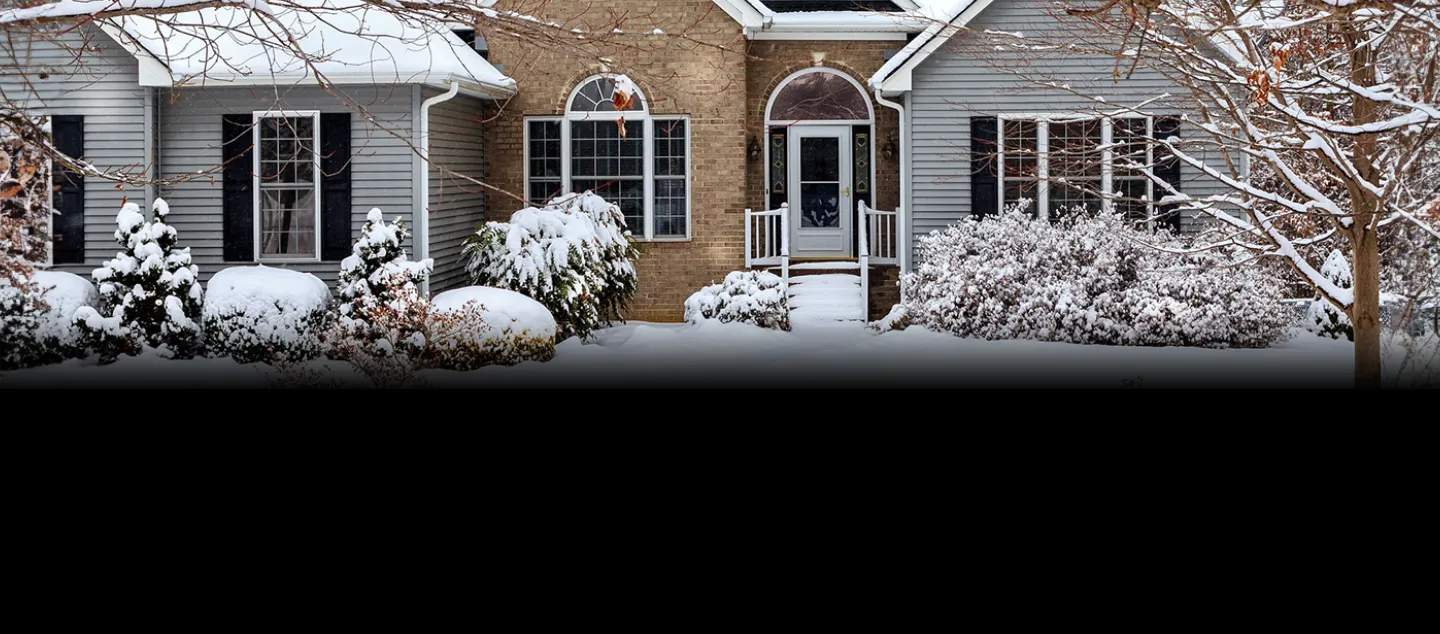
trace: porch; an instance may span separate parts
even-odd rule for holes
[[[857,202],[854,217],[854,243],[836,255],[792,255],[793,231],[801,225],[798,217],[803,211],[783,202],[780,208],[762,211],[745,210],[745,265],[747,269],[764,269],[781,276],[787,286],[792,313],[799,320],[849,321],[866,322],[882,318],[899,299],[900,249],[905,247],[899,232],[901,210],[887,211],[871,209],[863,200]]]

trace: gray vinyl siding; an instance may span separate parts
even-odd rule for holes
[[[1037,86],[1019,73],[1046,74],[1088,94],[1103,96],[1110,103],[1130,105],[1167,93],[1178,94],[1175,85],[1161,75],[1141,68],[1131,79],[1110,80],[1116,64],[1113,57],[1087,57],[1060,51],[1026,52],[1022,63],[1015,54],[995,51],[994,42],[963,33],[913,69],[909,107],[912,162],[910,204],[912,232],[916,238],[967,217],[970,212],[970,117],[1014,113],[1054,113],[1096,111],[1094,102],[1057,88]],[[1042,0],[1008,0],[994,3],[968,26],[973,33],[995,30],[1048,38],[1066,26],[1052,15],[1049,3]],[[1198,195],[1220,192],[1222,186],[1182,165],[1180,191]],[[1170,100],[1149,109],[1158,113],[1183,113],[1181,102]],[[1181,125],[1183,135],[1194,135],[1197,129],[1187,123]],[[1193,215],[1182,220],[1186,230],[1194,225]],[[995,67],[1002,64],[1021,70],[1009,71]]]
[[[469,281],[460,254],[464,242],[484,221],[484,191],[479,185],[445,172],[450,171],[482,181],[484,177],[484,140],[482,132],[483,102],[473,98],[458,96],[452,100],[434,105],[429,111],[430,156],[431,160],[429,180],[429,214],[430,257],[435,260],[435,268],[431,278],[431,291],[436,292],[468,285]],[[436,92],[426,89],[427,98]]]
[[[342,105],[336,97],[315,86],[276,87],[268,86],[179,89],[162,101],[159,146],[166,178],[190,177],[171,186],[163,194],[171,207],[170,223],[178,229],[180,245],[189,247],[205,281],[224,267],[253,264],[223,261],[223,209],[221,172],[217,171],[222,162],[222,115],[277,109],[351,113],[352,191],[351,235],[357,237],[371,208],[380,208],[388,221],[401,215],[413,230],[415,156],[408,142],[414,137],[412,111],[416,95],[414,86],[338,86],[368,117]],[[338,261],[315,262],[272,264],[316,275],[333,287],[338,277]]]
[[[146,89],[139,86],[137,61],[97,27],[87,26],[53,38],[29,38],[15,30],[0,33],[0,88],[3,98],[36,115],[82,115],[84,119],[84,158],[106,172],[122,172],[140,175],[146,168],[144,137],[144,108]],[[60,265],[54,268],[86,276],[118,250],[113,238],[116,216],[124,200],[145,204],[145,190],[141,187],[117,188],[115,182],[100,178],[87,178],[85,184],[85,264]]]

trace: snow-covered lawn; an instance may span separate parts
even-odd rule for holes
[[[1341,388],[1352,386],[1352,345],[1300,332],[1278,347],[1267,349],[1142,348],[1017,341],[989,341],[962,339],[917,328],[876,335],[853,324],[806,324],[789,333],[746,325],[709,322],[694,325],[633,322],[599,331],[591,344],[572,339],[560,344],[552,362],[488,367],[472,372],[428,371],[418,373],[415,386],[455,388],[650,387],[1048,387],[1114,388],[1267,387]],[[0,375],[0,388],[43,387],[229,387],[242,388],[334,386],[369,387],[368,381],[343,363],[320,360],[283,372],[262,364],[240,365],[227,358],[176,361],[144,356],[125,358],[110,366],[94,366],[78,361]]]

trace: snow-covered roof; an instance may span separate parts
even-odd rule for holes
[[[459,83],[463,92],[479,96],[502,97],[515,93],[515,82],[498,71],[442,23],[392,13],[358,0],[292,0],[293,4],[308,6],[304,10],[282,7],[254,11],[240,8],[217,7],[159,16],[129,15],[111,19],[105,30],[141,60],[141,84],[150,86],[251,85],[317,83],[316,72],[331,84],[425,84],[447,88],[450,82]],[[302,59],[292,52],[297,47],[314,60]]]
[[[902,92],[910,89],[910,71],[922,62],[992,3],[994,0],[921,0],[923,4],[916,13],[926,21],[927,25],[921,33],[907,44],[900,52],[890,58],[870,79],[869,83],[873,90],[884,92]]]
[[[716,4],[743,27],[748,39],[885,39],[904,40],[908,34],[921,32],[930,21],[919,15],[922,5],[914,0],[890,0],[903,11],[843,10],[803,11],[775,11],[766,6],[764,0],[713,0]],[[830,8],[834,2],[822,6]]]

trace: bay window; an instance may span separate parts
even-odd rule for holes
[[[527,117],[524,122],[525,186],[528,203],[539,206],[558,195],[589,190],[620,207],[632,236],[644,240],[686,239],[690,236],[689,119],[683,116],[660,116],[650,114],[643,96],[631,85],[618,96],[615,89],[623,79],[601,75],[581,83],[571,97],[564,117]]]

